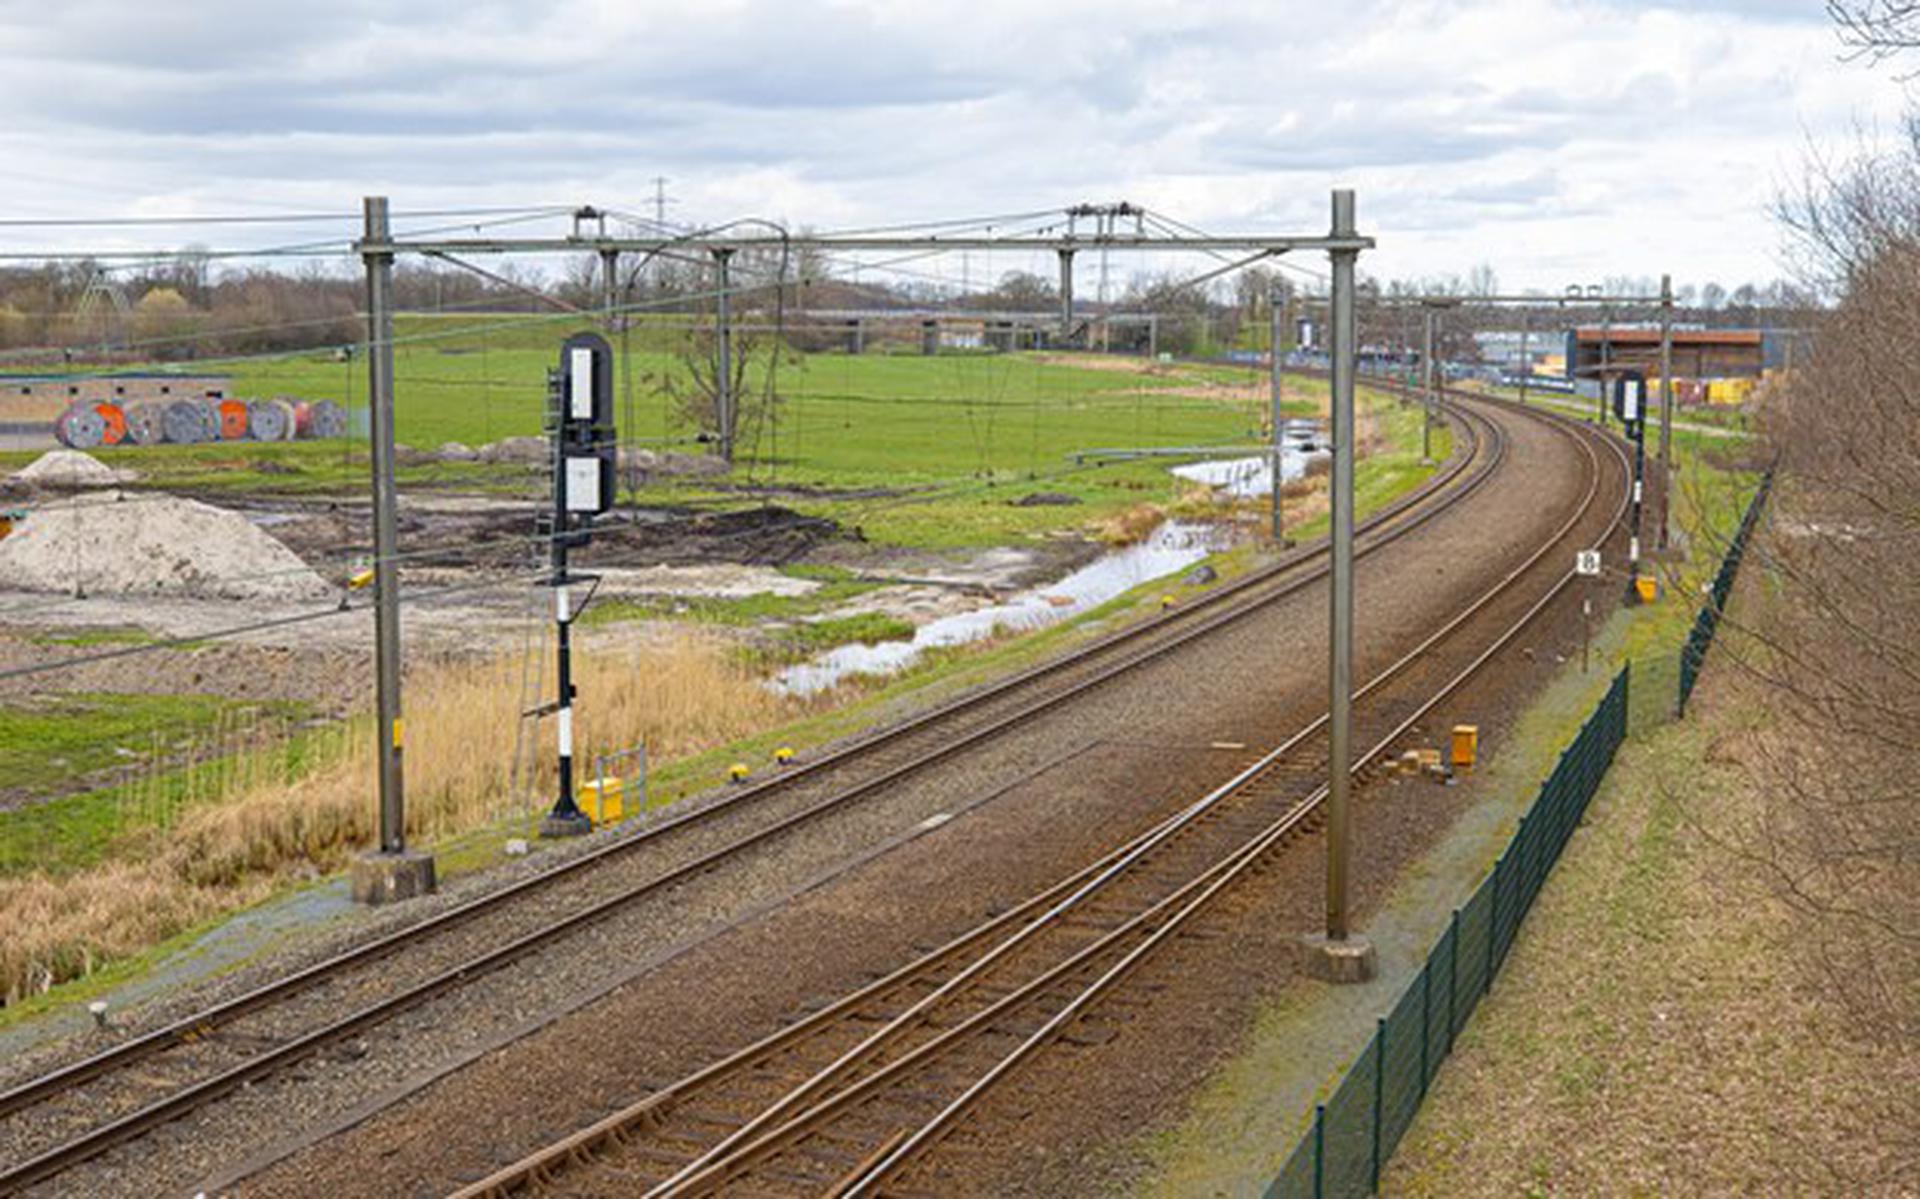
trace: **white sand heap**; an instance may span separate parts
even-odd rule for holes
[[[35,507],[11,535],[0,539],[0,586],[30,590],[287,601],[327,599],[338,593],[283,544],[239,514],[195,501],[158,493],[89,492],[55,504]]]
[[[117,471],[84,452],[63,448],[47,452],[11,476],[16,481],[43,486],[68,487],[100,487],[133,480],[133,472]]]

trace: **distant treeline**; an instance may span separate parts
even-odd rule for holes
[[[363,338],[363,283],[350,262],[313,259],[293,268],[227,266],[209,254],[186,251],[152,267],[107,269],[85,261],[0,268],[0,348],[10,360],[167,361],[349,345]],[[761,323],[805,309],[879,309],[917,307],[1051,313],[1060,303],[1055,279],[1017,269],[964,291],[937,276],[831,259],[815,250],[758,250],[737,255],[732,266],[736,314]],[[1089,269],[1083,269],[1076,296],[1077,321],[1091,320],[1101,311],[1159,315],[1155,348],[1178,354],[1208,354],[1233,345],[1265,348],[1271,297],[1301,292],[1298,281],[1260,265],[1196,284],[1183,271],[1133,272],[1115,281],[1103,303]],[[513,261],[487,264],[493,278],[448,264],[402,260],[395,269],[395,299],[399,311],[486,314],[598,309],[608,298],[599,258],[584,253],[564,263],[558,274],[540,275]],[[710,264],[690,254],[623,259],[612,289],[615,305],[634,311],[711,312],[716,284]],[[1694,314],[1711,314],[1713,324],[1742,324],[1806,302],[1789,284],[1679,286],[1675,298]],[[1385,282],[1363,278],[1359,300],[1362,325],[1378,333],[1411,317],[1377,301],[1414,294],[1486,295],[1499,289],[1492,270],[1483,266],[1464,277]],[[1145,327],[1117,325],[1101,343],[1116,349],[1146,349]],[[1612,294],[1657,294],[1657,280],[1622,278],[1604,284]],[[1555,297],[1542,297],[1542,315],[1561,313]],[[796,345],[805,349],[809,334],[796,328]],[[1457,338],[1465,331],[1455,322],[1447,334]]]

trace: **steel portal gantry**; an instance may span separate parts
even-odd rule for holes
[[[1332,743],[1329,767],[1329,855],[1326,940],[1344,953],[1364,954],[1370,974],[1372,953],[1362,938],[1349,938],[1348,855],[1349,722],[1351,697],[1355,266],[1360,252],[1374,248],[1375,240],[1357,232],[1353,191],[1334,190],[1328,233],[1290,236],[1148,234],[1137,219],[1131,232],[1117,232],[1115,217],[1137,215],[1130,205],[1067,209],[1065,234],[987,236],[749,233],[636,237],[606,235],[606,212],[587,205],[572,211],[572,234],[561,237],[393,237],[384,196],[367,198],[364,236],[352,246],[365,265],[369,282],[370,379],[391,411],[392,308],[387,279],[400,254],[452,259],[484,255],[595,254],[605,280],[614,278],[620,254],[660,255],[672,251],[708,256],[716,268],[722,455],[731,458],[729,343],[730,260],[743,251],[925,253],[958,250],[1054,252],[1060,259],[1062,333],[1072,325],[1073,256],[1083,249],[1161,253],[1238,251],[1250,256],[1223,271],[1293,251],[1325,252],[1330,258],[1334,346],[1331,393],[1335,447],[1330,493],[1332,521],[1329,691]],[[381,774],[382,828],[405,826],[398,753]],[[397,715],[399,686],[396,635],[391,654],[380,655],[381,694]],[[391,423],[375,420],[375,459],[393,453]],[[383,625],[397,614],[397,586],[384,585],[378,595]],[[391,472],[375,471],[376,505],[384,489],[390,499]],[[1082,233],[1074,218],[1095,217],[1094,232]]]

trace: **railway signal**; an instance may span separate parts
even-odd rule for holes
[[[612,349],[604,337],[585,331],[568,338],[562,345],[559,367],[549,374],[549,429],[553,458],[553,503],[549,533],[557,638],[558,679],[556,699],[535,712],[557,715],[558,781],[556,801],[540,827],[544,837],[574,836],[591,831],[592,821],[579,807],[573,795],[573,701],[576,691],[572,681],[570,626],[580,611],[572,606],[572,584],[596,582],[596,577],[569,572],[568,550],[589,542],[592,518],[609,510],[614,500],[617,447],[614,422]]]
[[[1644,375],[1636,371],[1621,371],[1613,379],[1613,408],[1625,434],[1635,445],[1634,468],[1631,497],[1632,507],[1628,570],[1629,580],[1629,602],[1639,602],[1641,598],[1639,584],[1645,448],[1646,382]]]

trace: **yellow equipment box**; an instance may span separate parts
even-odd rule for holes
[[[1636,591],[1641,602],[1647,604],[1654,603],[1659,597],[1659,583],[1657,577],[1646,575],[1636,576],[1635,583]]]
[[[1478,730],[1477,725],[1459,724],[1452,728],[1451,750],[1452,764],[1456,770],[1472,769],[1476,763]]]
[[[624,781],[619,776],[601,780],[589,781],[581,788],[580,807],[596,826],[619,822],[623,817]]]

